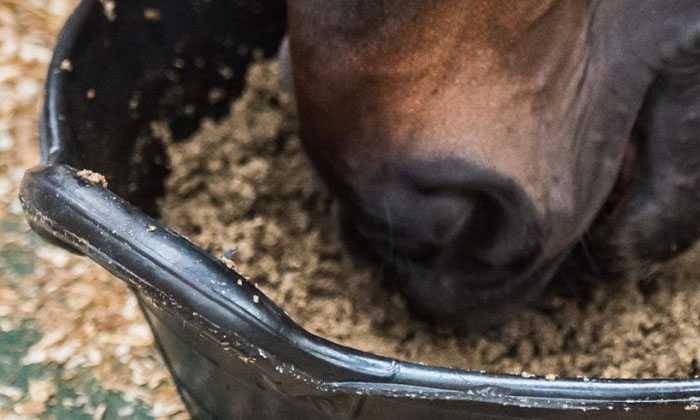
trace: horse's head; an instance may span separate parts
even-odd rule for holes
[[[639,220],[639,203],[658,199],[642,191],[644,182],[655,183],[651,173],[640,183],[640,171],[651,172],[646,144],[663,142],[672,129],[657,134],[645,124],[657,116],[653,93],[668,101],[667,87],[654,88],[660,77],[682,68],[697,39],[700,5],[696,0],[668,1],[487,0],[289,0],[290,47],[302,138],[308,155],[343,205],[346,231],[394,270],[397,280],[415,308],[441,319],[494,315],[499,319],[507,304],[536,297],[575,244],[591,229],[597,216],[605,221],[597,231],[605,232],[598,249],[620,254],[650,245],[632,237],[630,223],[648,222],[650,231],[658,224],[652,211]],[[600,216],[606,202],[612,210]],[[659,121],[665,128],[675,121]]]

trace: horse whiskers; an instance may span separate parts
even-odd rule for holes
[[[396,238],[392,221],[391,212],[386,199],[381,202],[383,202],[384,211],[386,219],[386,223],[388,228],[389,238],[389,259],[388,264],[392,265],[396,263],[396,254],[397,250],[396,243]]]
[[[590,245],[592,241],[592,236],[589,229],[583,235],[580,242],[581,249],[585,259],[585,261],[592,274],[596,279],[600,280],[602,277],[602,272],[600,268],[600,264]]]

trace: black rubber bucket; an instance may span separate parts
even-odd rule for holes
[[[211,104],[207,97],[213,88],[223,89],[230,100],[241,92],[246,65],[252,59],[254,45],[268,56],[274,55],[285,30],[285,0],[118,0],[113,14],[98,0],[83,0],[62,32],[49,73],[41,132],[42,164],[26,173],[20,198],[33,228],[45,238],[89,257],[132,286],[149,321],[160,348],[193,417],[201,419],[397,419],[402,420],[481,419],[700,419],[700,380],[595,381],[528,378],[444,369],[377,357],[330,343],[301,329],[266,297],[254,304],[253,294],[263,295],[251,285],[237,286],[238,277],[218,260],[150,217],[157,214],[156,199],[162,192],[166,173],[164,146],[147,135],[150,120],[167,120],[176,138],[186,138],[197,128],[201,117],[224,116],[228,111],[228,101]],[[104,174],[110,180],[110,191],[78,178],[75,168],[88,168]]]

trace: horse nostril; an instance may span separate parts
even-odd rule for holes
[[[509,267],[530,261],[539,250],[539,226],[534,208],[525,194],[515,183],[498,175],[481,170],[475,170],[472,166],[462,163],[457,167],[449,163],[440,162],[433,164],[422,163],[418,166],[412,166],[410,172],[398,182],[386,183],[375,189],[371,198],[373,219],[383,220],[385,233],[389,238],[389,245],[398,246],[409,255],[431,255],[458,265],[463,261],[477,262],[486,266]]]
[[[382,195],[383,211],[382,219],[386,220],[390,233],[394,235],[394,239],[403,239],[407,242],[412,241],[418,246],[440,247],[450,243],[460,234],[466,222],[470,219],[474,206],[472,197],[449,193],[443,194],[426,194],[408,189],[392,186]]]
[[[463,229],[466,223],[471,220],[475,206],[474,198],[470,196],[462,197],[451,194],[447,194],[428,197],[426,201],[430,212],[427,219],[429,223],[431,236],[436,244],[444,244],[452,242],[460,233]]]
[[[540,238],[535,211],[523,195],[515,194],[511,191],[495,190],[480,193],[478,204],[472,213],[469,221],[464,227],[458,240],[459,248],[455,252],[475,260],[492,266],[503,267],[510,267],[529,263],[540,250]]]

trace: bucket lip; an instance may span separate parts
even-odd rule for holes
[[[70,143],[64,139],[72,138],[68,125],[64,122],[63,104],[61,95],[64,90],[65,80],[61,66],[62,60],[70,58],[75,43],[87,18],[94,7],[101,7],[100,0],[81,0],[71,14],[58,34],[47,73],[45,85],[45,96],[39,123],[40,129],[39,137],[40,155],[41,162],[52,163],[73,163],[70,154]]]
[[[268,330],[278,335],[278,340],[285,342],[295,348],[300,360],[311,358],[322,363],[310,363],[306,366],[292,362],[297,371],[307,373],[314,381],[318,390],[409,399],[424,399],[448,401],[470,401],[527,407],[584,410],[602,410],[643,405],[664,404],[693,404],[700,401],[700,379],[559,379],[552,381],[545,378],[478,372],[424,365],[379,356],[342,346],[316,336],[293,323],[279,322],[282,311],[276,306],[278,313],[268,313],[267,319],[279,321],[276,325],[267,325]],[[57,167],[74,164],[70,143],[71,133],[64,116],[64,79],[60,66],[62,60],[71,56],[74,44],[94,7],[102,7],[99,0],[82,0],[60,33],[49,69],[45,90],[45,101],[40,124],[41,161]],[[354,380],[344,381],[328,379],[327,368],[353,373]],[[187,241],[176,234],[168,239],[170,246],[183,246]],[[207,299],[208,303],[222,311],[220,298],[212,293]],[[134,208],[133,216],[158,223]],[[214,267],[215,261],[204,261],[199,263]],[[234,334],[236,325],[227,325]],[[275,351],[259,348],[274,355]],[[26,206],[32,207],[31,198]]]

